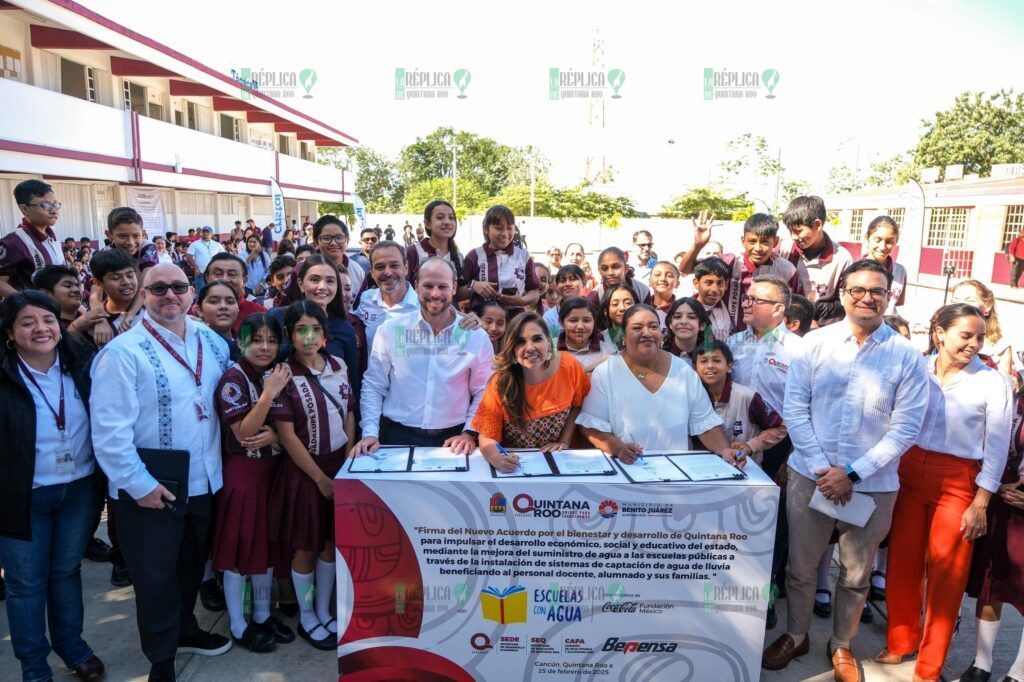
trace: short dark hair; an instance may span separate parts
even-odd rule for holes
[[[242,223],[242,221],[241,220],[237,220],[233,222],[235,223],[233,224],[237,225],[241,225]]]
[[[731,269],[721,258],[715,257],[709,257],[699,262],[694,269],[694,277],[699,280],[706,276],[711,275],[715,276],[727,281],[731,278]]]
[[[294,267],[296,261],[294,257],[289,254],[285,254],[274,258],[271,262],[268,269],[268,274],[272,274],[280,270]]]
[[[638,236],[645,235],[653,241],[653,236],[651,232],[645,229],[641,229],[633,233],[632,241],[635,245],[638,237]]]
[[[892,286],[893,276],[891,271],[882,264],[872,259],[862,259],[855,261],[844,270],[841,274],[838,287],[841,289],[845,287],[846,278],[856,272],[865,271],[876,272],[884,275],[887,283],[887,288]]]
[[[143,218],[136,210],[130,207],[116,207],[108,214],[107,223],[107,229],[112,232],[117,226],[124,224],[138,224],[141,228],[143,225]]]
[[[295,251],[295,255],[296,259],[304,252],[316,253],[316,247],[311,244],[307,243],[299,246]]]
[[[282,326],[278,320],[272,315],[268,313],[252,313],[245,317],[240,326],[238,338],[239,348],[244,352],[246,346],[248,346],[256,332],[265,328],[270,330],[277,338],[279,346],[284,340],[284,334]]]
[[[14,194],[15,200],[18,205],[24,205],[29,204],[34,197],[41,197],[53,191],[51,185],[36,179],[30,179],[19,183],[14,189]]]
[[[342,230],[344,236],[348,237],[350,233],[346,223],[334,215],[327,214],[319,218],[313,225],[313,240],[317,242],[322,231],[327,225],[338,225]]]
[[[772,275],[760,275],[754,277],[751,283],[765,283],[774,286],[781,295],[784,307],[788,308],[792,300],[792,292],[790,286],[782,279]]]
[[[368,233],[372,233],[372,234],[376,235],[376,233],[373,228],[367,227],[365,227],[360,230],[360,236],[362,239],[362,236]]]
[[[217,262],[229,260],[236,262],[242,269],[243,278],[247,275],[247,269],[245,261],[240,257],[235,254],[226,252],[222,252],[214,255],[207,265],[204,271],[204,278],[209,271],[212,265]]]
[[[597,329],[597,323],[599,319],[599,315],[597,310],[593,304],[588,298],[580,296],[574,296],[563,300],[558,309],[558,318],[560,322],[564,322],[565,318],[574,310],[585,309],[590,312],[595,322],[595,334]]]
[[[207,281],[198,293],[197,304],[200,306],[209,295],[212,289],[217,286],[222,286],[227,288],[231,293],[231,295],[237,299],[237,295],[232,285],[228,281],[217,279],[219,280]]]
[[[483,221],[483,227],[485,231],[488,226],[498,224],[501,220],[511,225],[515,225],[515,216],[511,209],[503,205],[498,204],[490,207],[485,213]]]
[[[728,345],[720,340],[717,339],[708,343],[698,343],[694,349],[694,359],[700,356],[709,354],[715,351],[721,351],[727,362],[731,364],[734,363],[734,357],[732,352]]]
[[[788,307],[785,314],[786,322],[799,321],[799,325],[798,329],[800,334],[804,334],[810,330],[810,325],[814,318],[815,308],[811,301],[803,296],[794,294]]]
[[[74,270],[63,265],[53,265],[44,267],[34,272],[32,276],[32,285],[37,289],[52,292],[61,279],[67,277],[71,277],[78,281],[78,275]]]
[[[845,319],[846,315],[846,311],[838,297],[831,297],[816,300],[814,304],[814,320],[819,323],[828,320]]]
[[[94,254],[90,262],[90,269],[94,277],[101,283],[107,274],[128,269],[135,269],[136,265],[134,259],[129,255],[119,249],[111,249],[102,249]]]
[[[782,219],[787,228],[798,225],[811,226],[815,220],[819,220],[823,226],[827,220],[827,214],[824,202],[821,197],[813,195],[795,197],[787,207]]]
[[[887,315],[883,317],[883,322],[888,326],[899,333],[901,326],[910,328],[909,322],[904,318],[898,315]]]
[[[571,264],[561,265],[555,275],[555,282],[557,283],[566,281],[572,279],[578,279],[585,282],[585,274],[580,266]]]
[[[743,228],[743,234],[752,233],[760,237],[774,238],[778,236],[779,225],[774,217],[765,213],[755,213],[748,218],[744,223]]]
[[[388,248],[396,248],[400,253],[403,264],[407,263],[407,256],[405,247],[392,240],[385,240],[381,241],[378,241],[371,249],[368,255],[368,259],[372,268],[373,256],[379,251]]]

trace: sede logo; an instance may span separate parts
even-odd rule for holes
[[[609,637],[601,649],[605,652],[640,653],[667,653],[676,652],[679,643],[667,641],[624,641],[614,637]]]

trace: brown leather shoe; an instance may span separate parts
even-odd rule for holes
[[[105,673],[105,665],[95,654],[74,669],[74,674],[84,681],[91,682],[101,679]]]
[[[807,654],[809,650],[809,633],[804,636],[803,642],[799,645],[787,634],[782,634],[763,652],[762,667],[768,670],[777,670],[785,668],[793,658]]]
[[[886,648],[873,659],[877,663],[885,665],[898,665],[915,655],[913,653],[902,655],[892,653]]]
[[[853,655],[851,649],[844,647],[837,647],[829,653],[827,646],[827,653],[832,663],[836,682],[863,682],[856,658]]]

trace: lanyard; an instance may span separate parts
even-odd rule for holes
[[[65,394],[62,366],[59,379],[60,387],[59,410],[55,410],[42,389],[32,374],[30,369],[19,356],[18,362],[22,371],[25,376],[39,392],[55,419],[58,430],[62,432],[66,429]]]
[[[141,323],[145,328],[163,347],[178,363],[188,370],[193,377],[197,388],[201,388],[201,382],[203,358],[203,348],[201,339],[197,339],[198,348],[196,369],[194,371],[188,364],[152,326],[145,318]]]

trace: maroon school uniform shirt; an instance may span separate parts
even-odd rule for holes
[[[273,420],[292,422],[297,436],[313,457],[326,456],[341,449],[346,442],[344,427],[345,415],[355,407],[355,398],[348,381],[348,372],[343,359],[322,352],[326,362],[324,371],[316,376],[322,386],[323,390],[310,377],[316,373],[291,358],[287,361],[292,373],[292,380],[272,402],[270,416]],[[323,394],[328,391],[338,406],[334,404]]]
[[[406,247],[407,267],[407,280],[415,286],[415,276],[421,263],[431,257],[440,256],[437,250],[431,243],[427,237]],[[455,266],[458,274],[458,285],[461,286],[465,284],[464,274],[462,269],[462,265],[456,253],[450,250],[443,257]]]
[[[18,228],[0,239],[0,276],[8,276],[8,284],[19,291],[30,288],[32,275],[37,270],[47,266],[64,264],[64,257],[53,228],[47,227],[42,234],[24,218]]]
[[[243,420],[254,407],[262,390],[262,371],[256,369],[243,357],[239,362],[228,368],[222,376],[217,388],[215,405],[218,416],[223,426],[222,433],[223,450],[225,460],[234,457],[243,457],[251,459],[262,459],[271,457],[277,454],[272,446],[267,446],[258,450],[248,450],[241,446],[230,426]],[[269,416],[265,423],[270,423]]]
[[[149,268],[159,263],[159,256],[155,244],[145,239],[141,244],[138,251],[134,256],[129,255],[135,263],[139,272],[143,273]],[[117,247],[112,244],[103,248],[102,250],[113,250],[119,247]]]
[[[527,251],[512,244],[501,250],[493,250],[487,244],[470,250],[463,263],[463,278],[466,283],[476,281],[489,282],[499,294],[504,288],[514,288],[519,297],[530,291],[540,290],[541,286],[536,274],[533,260]],[[483,303],[485,299],[473,292],[469,304],[471,309]],[[508,311],[509,320],[524,309],[522,308],[513,308]]]

